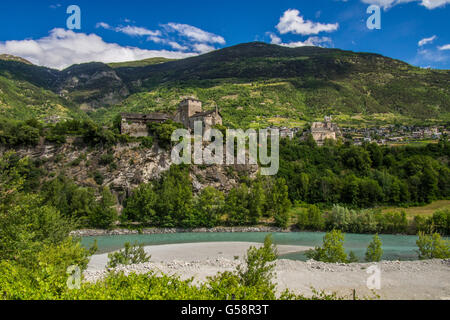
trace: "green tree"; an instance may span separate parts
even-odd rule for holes
[[[128,242],[124,244],[124,249],[117,252],[112,253],[108,254],[108,268],[114,268],[120,265],[129,265],[136,264],[145,263],[150,261],[151,257],[145,253],[144,246],[135,242],[133,246]]]
[[[42,203],[42,199],[35,195],[28,194],[26,195],[18,195],[16,199],[17,203],[12,204],[0,211],[0,260],[9,260],[16,261],[24,265],[35,265],[38,253],[46,246],[55,246],[67,239],[72,226],[68,220],[61,216],[57,209]]]
[[[437,211],[433,213],[432,220],[434,231],[444,235],[449,235],[450,233],[450,209],[446,208],[447,209],[442,209]]]
[[[380,262],[383,254],[382,246],[382,243],[378,235],[379,234],[375,234],[372,241],[369,245],[366,252],[365,257],[366,261],[369,262]]]
[[[289,224],[291,203],[289,199],[288,188],[286,182],[283,178],[280,178],[275,181],[269,201],[269,207],[275,220],[275,225],[282,228],[286,228]]]
[[[134,190],[132,194],[126,201],[124,209],[122,215],[124,220],[139,222],[144,223],[150,225],[154,225],[158,224],[159,220],[156,213],[156,207],[157,195],[153,189],[153,185],[149,183],[150,184],[141,184],[138,188]]]
[[[323,241],[323,246],[307,251],[306,255],[309,259],[313,259],[317,261],[321,261],[331,263],[346,263],[348,262],[346,253],[343,245],[345,236],[338,230],[334,230],[325,234]]]
[[[262,212],[265,206],[266,199],[264,190],[262,182],[260,178],[258,178],[251,182],[251,187],[249,191],[249,223],[253,224],[257,224],[262,216]]]
[[[111,193],[108,187],[102,189],[100,201],[95,205],[90,214],[89,218],[89,222],[90,226],[97,228],[108,229],[112,227],[117,220],[118,216],[117,210],[115,209],[116,201],[115,197]]]
[[[419,249],[419,260],[432,259],[446,259],[450,258],[450,241],[446,240],[443,240],[439,234],[435,233],[431,235],[427,235],[422,232],[419,233],[419,238],[416,242]]]
[[[325,226],[325,221],[321,211],[320,210],[316,205],[310,205],[308,208],[308,213],[309,229],[312,230],[323,230]]]
[[[207,227],[211,228],[217,226],[220,222],[224,209],[225,199],[224,194],[220,191],[212,187],[205,187],[201,192],[194,202],[194,207],[192,211],[191,218],[191,227]]]
[[[352,251],[350,251],[347,261],[349,263],[354,263],[359,262],[359,260],[355,253]]]
[[[275,286],[272,282],[275,266],[274,262],[277,258],[278,254],[276,248],[273,244],[272,235],[267,235],[264,241],[264,245],[260,248],[251,247],[247,252],[245,259],[245,267],[241,266],[238,267],[237,272],[244,286],[262,286],[271,290],[273,290]]]
[[[156,203],[156,210],[159,220],[159,226],[164,227],[172,227],[179,226],[184,227],[189,226],[189,217],[191,213],[193,196],[192,183],[187,169],[173,165],[163,176],[156,186],[155,190],[158,196],[158,200]]]
[[[298,213],[297,218],[297,227],[301,230],[307,230],[310,225],[309,219],[308,216],[308,210],[305,208],[301,208]]]
[[[249,211],[248,207],[249,197],[249,192],[248,188],[246,184],[243,184],[238,187],[231,189],[226,199],[225,208],[225,212],[228,216],[228,222],[232,225],[244,225],[248,224],[249,220]]]

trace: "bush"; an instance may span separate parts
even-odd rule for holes
[[[136,264],[145,263],[150,261],[151,256],[147,255],[142,244],[140,246],[137,242],[132,246],[128,241],[122,251],[116,252],[108,254],[108,268],[114,268],[120,265],[129,265]]]
[[[142,147],[147,149],[151,149],[153,146],[154,140],[153,142],[153,137],[141,137],[140,139],[140,143]]]
[[[140,222],[151,225],[156,225],[158,222],[158,218],[156,217],[155,204],[157,200],[157,195],[154,190],[152,184],[141,184],[138,188],[134,190],[132,194],[126,201],[125,206],[123,212],[123,218],[129,221]]]
[[[334,230],[325,234],[323,241],[323,247],[316,247],[315,249],[307,251],[306,255],[309,259],[313,259],[317,261],[321,261],[331,263],[338,263],[336,262],[344,263],[348,262],[346,253],[345,252],[343,244],[344,242],[344,235],[338,230]]]
[[[419,232],[428,233],[431,231],[431,223],[432,225],[431,219],[426,217],[417,215],[417,216],[414,217],[414,223],[415,233],[418,234]]]
[[[297,216],[297,227],[301,230],[307,230],[310,224],[309,221],[308,214],[308,210],[304,208],[301,208]]]
[[[350,251],[347,262],[350,263],[355,263],[359,262],[359,260],[355,253],[352,251]]]
[[[103,185],[104,179],[104,177],[102,173],[98,171],[95,171],[94,176],[94,180],[99,186]]]
[[[220,223],[224,208],[224,202],[225,204],[224,196],[222,192],[211,187],[207,187],[201,191],[194,201],[194,204],[192,212],[189,218],[189,226],[194,228],[197,227],[207,227],[211,228],[216,226]]]
[[[28,195],[24,196],[20,196],[20,201],[10,206],[7,209],[0,212],[0,259],[13,260],[27,264],[36,259],[36,255],[45,245],[55,245],[67,238],[71,227],[70,223],[64,218],[60,214],[54,207],[43,204],[41,199],[34,195]]]
[[[260,248],[251,247],[247,252],[245,259],[246,264],[245,268],[241,266],[238,266],[237,273],[243,286],[262,286],[271,290],[273,290],[275,286],[272,282],[273,274],[275,266],[274,262],[277,258],[278,254],[275,246],[273,245],[272,236],[268,234],[264,241],[264,245]]]
[[[117,220],[118,214],[114,207],[116,203],[114,196],[110,192],[109,188],[105,187],[101,193],[101,198],[98,203],[96,203],[89,216],[89,225],[95,228],[108,229],[112,227]]]
[[[149,123],[148,126],[149,133],[157,138],[159,146],[165,149],[169,149],[172,145],[171,139],[172,135],[175,130],[185,128],[182,124],[169,120],[161,124],[159,123]]]
[[[290,220],[290,213],[291,203],[289,199],[288,192],[288,188],[286,182],[282,177],[276,180],[274,185],[271,191],[271,197],[269,198],[268,205],[271,211],[275,221],[275,226],[282,228],[287,228]]]
[[[369,245],[366,252],[365,258],[367,262],[380,262],[383,254],[382,245],[381,239],[380,241],[378,234],[375,234],[372,241]]]
[[[100,165],[104,166],[109,165],[113,163],[114,163],[115,159],[114,154],[110,153],[105,154],[101,155],[99,162]]]
[[[325,220],[322,214],[322,213],[318,207],[314,205],[310,205],[308,208],[308,219],[309,223],[308,228],[310,230],[317,230],[319,231],[324,230],[325,226]]]
[[[434,259],[446,259],[450,258],[450,241],[445,240],[441,239],[441,237],[437,232],[431,235],[427,235],[422,232],[419,233],[419,238],[416,242],[419,249],[419,260]]]
[[[434,231],[439,233],[443,235],[450,235],[450,209],[442,209],[435,212],[434,213],[432,217],[432,220]]]

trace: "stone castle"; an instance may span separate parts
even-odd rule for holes
[[[183,124],[187,129],[192,130],[194,129],[194,123],[198,121],[202,122],[204,130],[208,129],[216,125],[222,125],[223,123],[222,117],[216,106],[215,110],[203,112],[202,103],[200,100],[189,98],[180,102],[178,110],[174,117],[168,114],[162,113],[141,114],[133,113],[121,113],[121,133],[136,137],[148,136],[148,132],[147,123],[163,123],[170,120]]]
[[[332,123],[332,119],[331,116],[327,116],[324,118],[324,122],[313,122],[311,126],[311,133],[313,138],[319,146],[323,145],[326,139],[335,140],[342,135],[339,128],[336,123]]]

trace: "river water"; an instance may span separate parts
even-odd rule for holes
[[[212,242],[254,242],[263,243],[265,236],[269,233],[241,233],[186,233],[164,234],[140,235],[126,235],[106,236],[86,237],[82,238],[82,244],[88,248],[96,239],[98,242],[99,253],[103,253],[115,251],[123,248],[126,242],[134,243],[136,241],[147,246],[153,245],[187,243]],[[398,235],[379,235],[383,245],[383,260],[418,260],[416,241],[418,236]],[[293,232],[291,233],[272,233],[275,244],[284,245],[321,246],[325,234],[320,232]],[[352,250],[362,261],[366,250],[374,235],[352,234],[346,234],[344,246],[348,254]],[[280,256],[280,258],[306,261],[306,256],[302,252]]]

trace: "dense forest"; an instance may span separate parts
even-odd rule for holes
[[[126,226],[138,222],[143,227],[179,227],[186,228],[255,225],[264,222],[285,228],[295,224],[301,229],[314,230],[329,230],[336,228],[349,232],[414,233],[432,228],[449,234],[449,211],[438,212],[433,220],[419,217],[412,221],[393,213],[382,214],[376,207],[381,206],[415,206],[450,197],[450,171],[449,167],[450,143],[444,136],[436,145],[395,147],[379,146],[373,143],[356,146],[347,143],[329,141],[322,147],[318,147],[311,136],[304,140],[300,134],[292,140],[282,139],[280,146],[280,169],[277,176],[250,178],[242,173],[238,178],[238,184],[226,194],[209,186],[198,192],[194,191],[190,175],[191,166],[173,166],[158,179],[141,185],[123,200],[123,212],[119,215],[115,207],[118,202],[107,186],[103,185],[103,176],[96,172],[93,177],[99,187],[82,187],[62,172],[46,172],[42,166],[42,159],[20,158],[14,151],[4,152],[1,159],[2,173],[6,180],[13,173],[21,178],[20,192],[37,195],[42,203],[58,210],[60,214],[74,223],[76,228],[113,228],[117,221]],[[150,137],[134,138],[119,134],[118,121],[112,123],[110,127],[99,126],[89,120],[73,120],[45,125],[36,120],[14,121],[3,119],[0,123],[0,143],[6,150],[21,146],[35,146],[43,139],[49,143],[62,144],[71,136],[78,136],[81,143],[97,149],[107,149],[114,145],[137,141],[145,148],[151,148],[155,142],[167,150],[171,147],[170,133],[179,126],[171,122],[149,126]],[[337,205],[359,222],[352,228],[337,225],[332,218],[336,210]],[[114,166],[114,156],[107,152],[100,157],[100,165]],[[70,166],[77,166],[80,160],[74,160]]]

